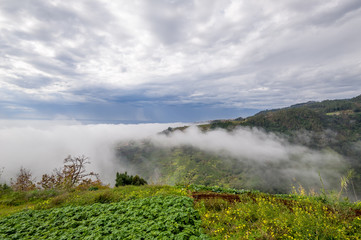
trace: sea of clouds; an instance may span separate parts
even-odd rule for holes
[[[307,179],[313,182],[319,182],[319,173],[321,172],[327,183],[327,178],[340,179],[340,167],[343,162],[343,157],[330,150],[313,150],[300,144],[290,143],[284,136],[266,132],[256,128],[240,128],[232,132],[221,130],[212,131],[204,133],[194,126],[189,128],[185,132],[177,131],[168,135],[158,133],[170,127],[183,126],[183,123],[161,124],[85,124],[75,121],[16,121],[0,120],[0,169],[4,168],[0,181],[9,183],[9,178],[14,178],[21,167],[29,169],[38,180],[45,173],[49,173],[63,165],[63,161],[68,155],[79,156],[83,155],[89,157],[91,164],[87,166],[87,170],[97,172],[105,183],[113,184],[116,171],[127,171],[127,167],[116,154],[116,146],[121,142],[149,139],[156,145],[162,147],[174,147],[184,145],[189,145],[205,151],[220,155],[226,155],[259,167],[254,173],[263,177],[268,175],[267,179],[277,184],[280,180],[279,176],[298,179]]]

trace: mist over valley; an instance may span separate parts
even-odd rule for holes
[[[361,239],[361,47],[361,0],[306,1],[166,0],[107,1],[33,0],[29,1],[0,0],[0,239],[245,239]]]
[[[360,132],[360,114],[357,108],[360,104],[357,97],[343,102],[331,101],[276,110],[263,112],[244,119],[211,121],[207,123],[188,125],[183,123],[165,124],[101,124],[85,125],[75,121],[1,121],[0,142],[2,149],[0,153],[1,165],[4,169],[0,181],[9,183],[9,179],[14,177],[21,166],[30,170],[38,180],[43,174],[61,166],[63,159],[69,155],[77,156],[84,155],[90,158],[89,170],[99,173],[103,183],[114,185],[115,172],[126,172],[143,177],[152,184],[201,184],[210,186],[214,185],[242,189],[255,189],[272,193],[290,193],[293,187],[301,186],[308,191],[319,192],[322,187],[335,191],[339,190],[341,177],[346,175],[349,170],[353,170],[352,186],[346,193],[351,199],[357,199],[360,192],[359,168],[360,164],[359,154],[361,149]],[[332,114],[338,111],[341,114]]]

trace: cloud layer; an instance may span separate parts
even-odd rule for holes
[[[250,178],[258,178],[261,182],[257,187],[266,190],[283,188],[288,189],[293,185],[300,183],[305,187],[309,189],[320,189],[320,174],[326,187],[330,189],[337,188],[341,176],[345,170],[345,162],[344,157],[329,149],[319,150],[313,150],[298,143],[290,143],[285,136],[272,133],[267,133],[261,129],[253,128],[239,128],[230,133],[221,129],[203,133],[196,127],[192,127],[183,132],[177,131],[170,136],[158,135],[152,141],[162,147],[191,146],[196,148],[226,158],[231,157],[238,160],[241,168],[246,166],[245,174]]]
[[[257,129],[241,128],[231,133],[220,130],[203,133],[196,128],[191,127],[186,132],[176,132],[168,136],[156,134],[170,126],[172,127],[183,124],[158,124],[116,125],[109,124],[83,125],[76,122],[62,121],[0,121],[0,144],[3,148],[0,152],[0,169],[4,167],[4,171],[1,177],[0,182],[6,181],[15,176],[21,166],[31,170],[34,176],[39,180],[42,174],[51,172],[55,168],[63,166],[63,159],[69,155],[76,156],[83,155],[88,156],[92,164],[86,169],[99,173],[102,180],[106,183],[114,184],[115,173],[124,171],[137,172],[137,166],[129,165],[117,156],[116,150],[118,145],[128,141],[138,141],[146,139],[151,140],[154,146],[168,148],[182,146],[191,146],[206,152],[222,156],[226,159],[230,157],[239,161],[239,167],[249,166],[242,170],[245,178],[259,178],[262,182],[255,187],[262,187],[266,190],[283,187],[288,189],[294,180],[301,182],[304,186],[318,188],[320,184],[318,174],[321,173],[327,188],[335,188],[344,169],[344,160],[340,155],[330,150],[315,151],[299,145],[290,143],[283,137],[261,131]],[[148,166],[148,170],[151,174],[157,166]]]
[[[101,179],[108,183],[113,183],[116,171],[121,171],[126,168],[115,158],[115,146],[119,141],[136,140],[146,138],[156,134],[170,125],[154,124],[132,125],[108,125],[104,124],[92,125],[83,125],[77,122],[65,121],[0,121],[0,143],[1,147],[0,156],[0,169],[4,167],[4,172],[1,181],[8,180],[18,172],[21,166],[31,170],[39,181],[42,174],[52,172],[52,170],[63,166],[63,161],[68,155],[77,156],[84,155],[88,157],[91,163],[86,169],[96,171],[101,175]]]
[[[187,108],[189,121],[215,118],[221,115],[236,117],[244,113],[241,108],[261,109],[285,106],[303,101],[353,97],[361,93],[361,50],[359,46],[361,39],[361,4],[359,0],[306,1],[238,1],[188,0],[120,1],[112,2],[100,0],[86,1],[22,1],[2,0],[0,12],[0,102],[1,118],[52,118],[61,115],[77,119],[101,119],[129,121],[161,121],[168,109],[174,107],[174,114],[181,120],[177,110]],[[205,113],[193,117],[202,108]],[[228,112],[219,109],[228,108]]]

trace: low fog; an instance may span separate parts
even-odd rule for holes
[[[63,161],[68,155],[77,156],[83,155],[89,157],[91,164],[86,166],[87,170],[99,173],[101,178],[104,182],[113,184],[116,172],[126,170],[126,166],[122,166],[115,158],[114,148],[119,141],[137,140],[150,137],[155,135],[166,128],[171,125],[157,124],[127,125],[113,125],[107,124],[83,125],[75,121],[0,121],[0,169],[4,168],[0,181],[9,183],[9,179],[15,177],[21,166],[30,170],[39,181],[43,173],[51,173],[53,169],[58,168],[63,166]],[[174,124],[170,126],[175,126],[178,124]]]
[[[205,151],[213,153],[222,156],[235,158],[246,165],[251,166],[249,169],[256,175],[263,179],[268,190],[275,188],[279,185],[284,185],[288,183],[296,187],[300,184],[308,190],[319,190],[321,186],[320,176],[327,189],[339,189],[339,181],[342,175],[345,174],[346,166],[343,156],[328,148],[321,150],[317,150],[311,149],[303,145],[289,142],[287,136],[271,133],[267,133],[261,129],[255,128],[239,128],[233,132],[229,132],[224,130],[217,130],[204,133],[194,126],[187,129],[184,133],[180,131],[176,131],[171,136],[159,135],[152,141],[160,146],[164,147],[184,145],[190,145]],[[304,135],[306,133],[299,133]]]
[[[267,167],[254,174],[269,175],[268,179],[276,184],[279,179],[279,175],[286,176],[297,181],[304,179],[319,182],[319,171],[327,184],[329,176],[333,179],[339,179],[343,160],[341,156],[331,150],[313,150],[298,144],[291,144],[283,136],[267,133],[259,129],[241,128],[231,133],[221,130],[203,133],[195,127],[188,128],[185,132],[177,131],[169,135],[157,134],[169,127],[181,126],[183,124],[162,124],[112,125],[108,124],[86,125],[73,121],[0,121],[0,169],[4,168],[0,181],[9,183],[9,178],[14,178],[21,166],[28,168],[39,181],[41,174],[49,173],[55,168],[62,167],[63,159],[70,155],[75,156],[84,155],[90,158],[91,164],[87,166],[87,170],[99,173],[102,180],[106,183],[114,184],[115,172],[120,171],[127,171],[127,166],[115,155],[115,147],[121,142],[133,140],[134,141],[145,139],[151,140],[155,145],[162,147],[174,147],[182,145],[189,145],[205,151],[217,154],[230,156],[254,165]],[[277,171],[268,169],[273,163],[278,165]]]

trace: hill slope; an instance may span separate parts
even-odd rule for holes
[[[89,191],[54,192],[50,195],[45,191],[26,192],[17,196],[13,193],[7,193],[0,195],[0,239],[103,239],[107,238],[116,239],[269,239],[358,239],[361,235],[361,205],[344,202],[334,202],[326,196],[306,196],[298,194],[280,195],[273,195],[252,191],[190,185],[188,186],[144,186],[138,187],[128,186]],[[6,216],[2,214],[9,209],[22,208],[26,210]],[[17,205],[8,201],[17,198]],[[27,196],[32,198],[26,200]]]
[[[352,188],[348,196],[357,201],[356,194],[361,195],[361,129],[361,95],[352,99],[336,100],[328,100],[320,102],[311,102],[294,105],[287,108],[263,111],[251,117],[228,120],[216,120],[206,124],[197,125],[204,134],[208,135],[218,129],[226,130],[230,134],[241,134],[238,128],[255,129],[263,129],[266,133],[260,138],[280,138],[280,146],[282,151],[289,151],[288,145],[301,146],[311,149],[297,154],[289,153],[287,162],[283,161],[274,162],[263,159],[261,163],[256,160],[250,162],[248,158],[234,156],[223,152],[209,151],[190,144],[166,147],[155,144],[151,139],[123,144],[118,147],[118,157],[131,172],[145,176],[150,181],[168,184],[173,184],[181,182],[230,187],[242,187],[256,189],[273,193],[287,193],[298,182],[310,189],[319,189],[321,185],[317,173],[319,171],[330,189],[338,190],[339,178],[351,169],[355,172],[352,181]],[[188,125],[180,128],[169,128],[162,132],[170,138],[182,132],[188,132]],[[314,153],[320,155],[318,163],[312,164],[305,163],[307,158],[313,159]],[[306,172],[311,170],[316,173],[312,177],[312,182],[309,175],[305,181]],[[297,170],[303,169],[304,174],[297,177]],[[337,161],[331,161],[336,158],[343,160]],[[254,130],[247,130],[254,133],[259,134]],[[287,166],[292,171],[286,171]],[[280,137],[273,137],[272,133]],[[261,140],[260,144],[267,144]]]

